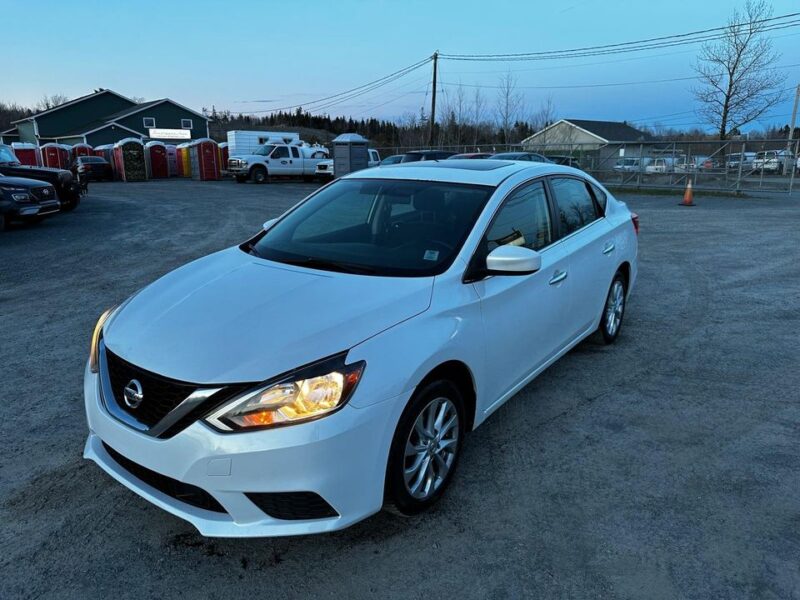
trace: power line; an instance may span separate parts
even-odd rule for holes
[[[693,43],[724,37],[724,32],[730,28],[726,25],[702,30],[619,43],[590,46],[560,50],[518,53],[486,54],[453,54],[443,53],[439,56],[444,59],[457,60],[497,61],[522,60],[543,60],[557,58],[572,58],[582,56],[637,51],[686,43]],[[765,31],[800,24],[798,20],[786,22],[786,20],[800,15],[800,11],[769,18],[740,23],[741,26],[767,24],[761,31]]]

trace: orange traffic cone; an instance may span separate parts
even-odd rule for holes
[[[693,201],[693,192],[691,179],[688,179],[682,203],[679,203],[680,206],[688,206],[686,207],[696,206]]]

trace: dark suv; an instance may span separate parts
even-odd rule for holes
[[[36,180],[48,183],[54,188],[58,199],[61,203],[61,211],[70,211],[77,207],[80,201],[81,187],[70,171],[62,169],[21,165],[10,146],[0,144],[0,174],[9,176]]]
[[[0,174],[0,230],[5,229],[8,223],[13,220],[28,221],[39,221],[48,215],[58,213],[60,206],[55,190],[52,185],[37,180],[15,177],[10,177]]]

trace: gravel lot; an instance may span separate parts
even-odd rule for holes
[[[378,597],[427,598],[588,597],[653,598],[800,597],[800,258],[800,212],[796,199],[697,198],[698,208],[678,208],[676,196],[624,196],[641,217],[640,278],[617,345],[584,342],[525,389],[468,438],[457,478],[443,502],[432,512],[409,520],[382,513],[342,532],[314,537],[252,540],[205,540],[188,524],[148,504],[80,457],[86,433],[81,380],[91,330],[99,313],[162,274],[194,258],[240,241],[316,187],[310,184],[280,183],[262,186],[175,180],[166,182],[93,184],[83,204],[73,213],[0,234],[0,568],[0,598],[71,597],[333,598]]]

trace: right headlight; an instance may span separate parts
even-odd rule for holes
[[[260,429],[304,422],[318,418],[338,410],[348,401],[361,377],[365,366],[363,361],[347,365],[344,364],[344,353],[323,360],[267,383],[232,400],[206,417],[206,422],[219,430],[227,432]]]

